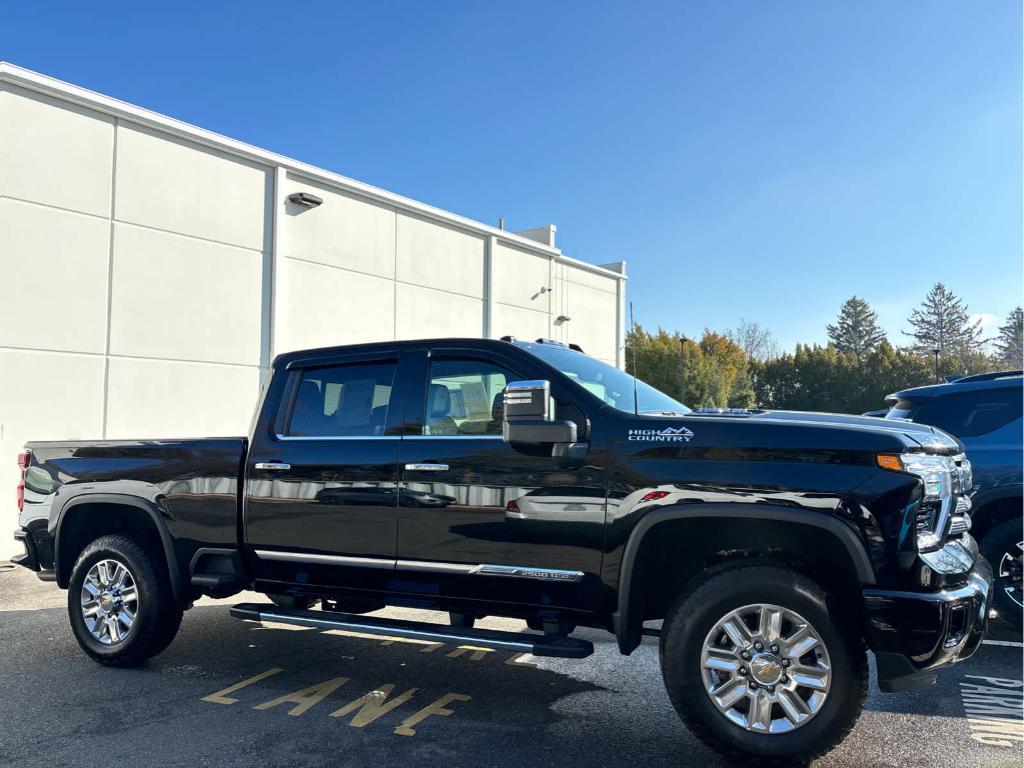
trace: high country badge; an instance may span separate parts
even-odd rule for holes
[[[627,435],[628,441],[664,442],[689,442],[693,436],[693,432],[685,427],[666,427],[661,429],[629,429]]]

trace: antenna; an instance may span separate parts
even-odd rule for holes
[[[635,415],[639,415],[638,410],[637,379],[636,338],[636,328],[633,311],[633,302],[630,301],[629,306],[631,330],[634,332],[634,339],[632,352],[633,362],[633,383],[634,405],[634,411]]]

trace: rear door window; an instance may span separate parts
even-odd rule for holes
[[[342,437],[371,437],[384,435],[389,408],[394,407],[393,399],[396,362],[375,362],[350,364],[304,369],[301,374],[286,432],[287,436]]]

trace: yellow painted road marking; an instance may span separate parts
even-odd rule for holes
[[[258,682],[282,671],[282,668],[274,668],[249,678],[229,687],[204,697],[200,700],[223,704],[233,704],[239,700],[228,695],[234,693],[243,688]]]
[[[409,700],[419,689],[412,687],[388,702],[388,697],[395,688],[394,684],[385,684],[331,713],[330,717],[342,717],[351,712],[357,712],[348,725],[361,728],[371,723]]]
[[[287,694],[255,706],[254,708],[260,710],[266,710],[284,703],[296,703],[295,707],[287,712],[292,716],[299,716],[328,696],[332,692],[349,681],[348,677],[337,677],[291,693]]]
[[[450,693],[441,697],[408,718],[393,730],[395,734],[406,736],[414,736],[416,732],[413,727],[432,715],[448,717],[454,714],[453,710],[445,708],[445,705],[455,701],[469,701],[473,698],[464,694]]]
[[[522,660],[531,655],[527,653],[522,654],[517,654],[510,657],[504,663],[509,666],[515,666],[531,668],[537,668],[537,665],[533,663]]]
[[[463,645],[458,647],[447,655],[448,658],[456,658],[466,653],[471,652],[470,660],[478,661],[484,659],[487,653],[493,653],[495,649],[483,647]]]

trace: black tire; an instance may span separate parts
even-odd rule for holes
[[[731,757],[758,758],[769,761],[808,761],[831,750],[849,734],[860,714],[867,691],[869,673],[864,645],[856,624],[850,622],[841,606],[831,606],[823,589],[810,579],[788,568],[753,564],[736,564],[715,569],[687,585],[669,610],[661,637],[661,658],[663,677],[670,699],[689,731],[713,748]],[[728,719],[712,702],[702,679],[701,654],[704,641],[716,624],[734,610],[753,604],[773,604],[797,613],[813,626],[827,649],[832,669],[831,687],[821,708],[806,722],[786,733],[754,733]]]
[[[68,609],[71,626],[77,641],[88,656],[102,665],[126,667],[136,665],[162,652],[173,641],[182,621],[182,607],[174,598],[168,576],[161,557],[153,557],[135,540],[121,535],[108,535],[96,539],[83,550],[72,571],[68,593]],[[82,609],[81,597],[84,583],[91,567],[106,559],[117,560],[128,569],[138,594],[138,607],[133,624],[120,641],[106,644],[95,638],[87,625]]]
[[[998,616],[1016,628],[1021,629],[1024,624],[1024,610],[1019,602],[1015,601],[1007,591],[1008,587],[1012,588],[1018,601],[1022,599],[1021,584],[1021,558],[1022,524],[1020,520],[1008,520],[996,526],[984,536],[980,544],[980,550],[991,566],[996,577],[993,599]],[[1006,559],[1015,555],[1015,562]]]

